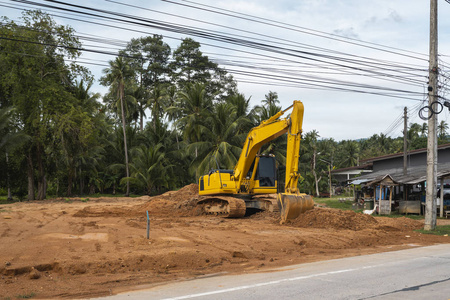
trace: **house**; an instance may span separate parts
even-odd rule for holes
[[[427,168],[427,149],[410,150],[407,154],[407,165],[406,174],[404,174],[403,167],[404,158],[403,153],[398,153],[372,158],[362,161],[361,169],[367,166],[371,166],[372,172],[355,177],[349,181],[350,184],[361,185],[367,189],[373,189],[371,194],[375,201],[386,200],[389,189],[390,200],[394,208],[400,207],[401,212],[403,207],[406,213],[411,212],[420,213],[422,204],[425,200],[425,192]],[[446,179],[450,177],[450,144],[438,145],[438,153],[437,176],[439,185],[443,185]],[[447,204],[445,201],[443,206],[450,205],[450,198]],[[339,174],[342,170],[334,170]],[[341,172],[345,172],[344,168]],[[389,179],[387,183],[385,179]]]

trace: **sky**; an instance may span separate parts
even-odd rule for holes
[[[379,0],[371,1],[349,0],[217,0],[213,1],[199,0],[147,0],[103,0],[81,1],[32,1],[27,4],[15,1],[0,1],[1,15],[17,21],[23,8],[39,8],[52,14],[57,23],[72,26],[81,37],[94,37],[96,41],[81,40],[85,48],[100,49],[114,54],[133,38],[160,33],[165,41],[174,51],[183,38],[190,37],[202,44],[201,51],[233,75],[238,83],[238,88],[247,98],[251,97],[251,106],[259,105],[269,91],[277,92],[282,108],[288,107],[295,100],[301,100],[305,107],[303,126],[304,133],[315,129],[321,138],[333,138],[338,141],[346,139],[359,139],[382,133],[392,137],[401,136],[403,128],[402,114],[405,106],[409,110],[408,122],[424,123],[418,116],[418,110],[425,105],[428,67],[430,2],[422,0]],[[441,74],[450,77],[450,4],[443,0],[438,0],[438,36]],[[99,15],[111,17],[111,13],[120,13],[141,18],[138,22],[163,22],[165,30],[147,26],[138,26],[86,15],[86,12],[93,13],[92,9],[107,10]],[[81,60],[97,80],[102,76],[102,71],[114,55],[83,52]],[[192,25],[195,29],[179,33],[167,30],[168,23],[185,28]],[[47,4],[62,8],[76,9],[78,13],[69,14],[61,9],[45,9],[39,4]],[[441,77],[441,96],[449,98],[446,77]],[[448,110],[444,109],[437,120],[450,123]],[[107,89],[96,82],[92,91],[104,94]],[[205,37],[205,32],[221,36],[219,40]],[[65,3],[87,6],[87,9],[69,7]],[[99,42],[99,37],[109,43]]]

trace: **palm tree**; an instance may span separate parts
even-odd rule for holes
[[[424,126],[417,123],[411,123],[408,132],[408,139],[410,142],[414,140],[415,138],[419,137],[419,133],[421,133],[421,135],[424,128]]]
[[[448,123],[443,120],[442,120],[437,127],[439,139],[444,140],[446,138],[447,134],[447,129],[449,128]]]
[[[153,121],[155,125],[163,115],[166,105],[166,101],[168,97],[168,96],[162,85],[158,84],[153,87],[153,89],[150,94],[149,105],[151,107],[152,115],[152,121]]]
[[[280,111],[281,111],[281,107],[274,104],[271,104],[267,106],[256,106],[254,109],[255,117],[256,121],[258,124],[268,119],[276,114]]]
[[[269,91],[269,93],[265,95],[265,100],[264,98],[261,102],[269,106],[275,105],[280,103],[278,99],[278,95],[277,92],[275,92]]]
[[[178,96],[177,103],[166,110],[169,116],[169,120],[176,120],[175,122],[177,126],[183,133],[185,140],[190,143],[195,143],[201,141],[201,130],[206,119],[210,114],[213,106],[211,101],[213,100],[206,95],[205,85],[197,83],[195,84],[187,84],[184,90],[179,93]],[[197,147],[195,150],[195,157],[199,156]]]
[[[341,151],[343,155],[342,166],[343,167],[352,167],[358,165],[359,161],[359,146],[357,142],[352,140],[345,140],[341,142]]]
[[[124,140],[125,161],[126,169],[126,177],[129,178],[129,169],[128,152],[126,132],[125,110],[124,106],[125,82],[133,76],[133,72],[125,60],[121,57],[117,57],[114,61],[109,61],[110,67],[103,70],[105,76],[101,78],[102,84],[106,85],[110,85],[111,88],[116,91],[117,98],[120,102],[120,107]],[[127,183],[126,194],[124,195],[129,196],[130,190],[130,186],[128,181]]]
[[[214,107],[214,111],[207,119],[205,123],[208,125],[202,125],[202,140],[189,145],[188,151],[198,150],[198,155],[192,164],[192,168],[195,170],[197,177],[211,169],[219,168],[232,169],[236,164],[239,158],[246,133],[240,133],[241,129],[248,121],[245,116],[237,117],[237,110],[231,103],[219,103]]]
[[[421,127],[420,132],[421,136],[423,137],[427,135],[428,130],[428,126],[426,122],[424,122]]]
[[[132,149],[131,153],[133,158],[133,162],[131,165],[131,178],[123,178],[122,181],[125,180],[130,181],[138,186],[145,188],[148,195],[150,195],[154,189],[160,190],[162,187],[169,188],[169,185],[173,177],[172,168],[165,156],[165,152],[162,144],[159,143],[153,146],[149,146],[141,145]]]
[[[310,169],[313,176],[314,177],[315,187],[316,196],[319,196],[319,183],[321,179],[321,175],[318,179],[318,176],[316,170],[317,159],[318,151],[318,139],[319,135],[317,131],[313,129],[313,131],[306,133],[303,142],[304,147],[303,148],[306,153],[309,155],[305,155],[305,159],[309,159]]]
[[[385,134],[381,133],[380,133],[379,137],[378,135],[377,143],[382,155],[390,153],[391,149],[392,139],[386,136]]]

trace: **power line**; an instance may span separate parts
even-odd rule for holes
[[[303,51],[256,42],[249,41],[232,35],[225,35],[216,32],[200,30],[198,29],[165,22],[153,21],[149,24],[147,19],[103,10],[93,9],[93,11],[107,14],[111,14],[115,17],[105,16],[95,13],[87,13],[76,10],[44,5],[46,8],[50,8],[81,15],[87,15],[91,18],[101,19],[106,21],[123,22],[135,26],[141,26],[162,29],[178,33],[192,33],[195,35],[216,41],[230,43],[239,46],[248,47],[288,57],[304,59],[310,63],[301,62],[304,67],[321,68],[324,75],[334,75],[331,71],[341,75],[345,74],[353,76],[361,76],[369,78],[386,80],[391,81],[397,81],[400,83],[422,86],[425,76],[410,71],[417,71],[424,72],[424,70],[408,68],[403,65],[396,66],[390,62],[384,63],[364,61],[355,58],[351,59],[347,58]],[[269,69],[262,66],[257,66],[243,62],[233,62],[228,64],[245,68],[249,68],[258,69],[262,72],[274,72],[279,74],[292,73],[289,75],[296,75],[291,71],[275,68]],[[280,61],[288,62],[294,64],[300,63],[297,59],[282,59],[278,56],[260,54],[255,54],[254,51],[249,51],[237,50],[240,52]],[[332,79],[317,79],[328,84],[336,84],[346,85],[346,82]],[[360,85],[354,85],[350,83],[349,87],[385,89],[385,87],[380,86]],[[107,42],[100,39],[82,37],[88,40],[98,43]],[[219,46],[215,44],[208,44],[219,49],[238,50],[227,47]],[[50,1],[85,9],[90,9],[85,7],[69,4],[59,1]],[[23,3],[31,3],[34,5],[43,5],[32,1],[13,1]],[[114,27],[103,23],[96,23],[103,26]],[[137,32],[137,30],[125,29]],[[324,70],[330,69],[328,73]],[[108,54],[113,54],[110,50]],[[101,50],[96,53],[102,53]],[[424,96],[419,93],[420,97]],[[157,26],[153,25],[157,22]],[[412,79],[415,77],[419,79]]]

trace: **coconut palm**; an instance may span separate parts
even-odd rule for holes
[[[258,124],[268,119],[276,114],[280,111],[281,111],[281,106],[278,106],[274,104],[270,104],[272,105],[262,106],[255,106],[254,111],[255,115],[255,119]]]
[[[192,164],[192,170],[196,172],[197,177],[211,169],[219,168],[232,169],[236,164],[242,150],[242,145],[247,133],[240,133],[240,130],[248,121],[245,116],[237,117],[237,110],[231,103],[220,103],[215,106],[211,115],[207,118],[205,123],[201,126],[202,140],[191,144],[188,148],[189,152],[198,151],[198,155],[194,160]]]
[[[269,93],[265,95],[265,99],[264,99],[260,102],[263,103],[268,106],[270,106],[275,105],[280,103],[279,99],[278,101],[278,96],[277,92],[275,92],[269,91]]]
[[[130,164],[131,170],[131,177],[122,179],[137,185],[137,186],[145,188],[148,195],[150,195],[156,188],[159,192],[161,188],[168,188],[173,177],[172,170],[172,166],[166,158],[165,155],[164,146],[160,143],[153,146],[149,146],[141,145],[132,149],[131,154],[133,158],[133,163]]]
[[[421,127],[420,132],[421,136],[423,137],[427,135],[428,130],[428,126],[426,122],[424,122]]]
[[[341,154],[343,155],[342,160],[342,167],[350,167],[358,165],[359,161],[359,146],[357,142],[352,140],[345,140],[341,142]]]
[[[151,107],[152,115],[152,119],[155,125],[158,122],[163,115],[165,109],[168,96],[165,90],[161,84],[154,86],[150,94],[149,101],[149,107]]]
[[[195,143],[202,140],[201,133],[205,121],[211,113],[213,105],[212,103],[212,99],[206,95],[205,85],[197,83],[195,84],[187,84],[185,88],[179,93],[175,104],[167,109],[167,112],[169,116],[169,120],[175,120],[176,126],[183,134],[186,141],[190,143]],[[194,157],[198,157],[198,150],[195,149]]]
[[[439,139],[443,140],[445,139],[447,135],[447,131],[449,127],[448,124],[448,123],[443,120],[442,120],[437,127],[438,135]]]
[[[133,73],[127,62],[122,57],[118,57],[113,61],[109,62],[110,67],[102,71],[106,74],[102,77],[101,81],[103,85],[109,85],[111,89],[115,90],[117,98],[120,103],[120,109],[122,122],[122,126],[124,138],[125,166],[126,164],[126,177],[130,178],[129,169],[128,152],[126,132],[126,128],[125,109],[124,105],[125,89],[125,85],[126,81],[133,77]],[[127,181],[126,196],[129,196],[130,190],[130,185]]]
[[[313,129],[313,131],[306,133],[302,143],[303,147],[304,158],[309,162],[310,170],[313,176],[315,184],[315,192],[316,196],[319,196],[319,183],[322,176],[318,176],[316,168],[317,164],[317,156],[319,151],[318,146],[319,148],[318,138],[320,137],[317,131]]]

